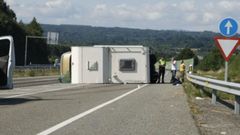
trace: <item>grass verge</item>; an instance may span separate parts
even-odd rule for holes
[[[187,80],[182,84],[182,85],[186,94],[188,98],[187,100],[188,100],[189,105],[190,109],[193,114],[197,114],[201,113],[199,108],[195,103],[194,101],[196,97],[200,97],[202,96],[200,92],[192,83]]]
[[[50,76],[59,75],[59,69],[20,69],[18,70],[14,70],[13,76],[15,77],[13,78],[22,77],[27,77],[42,76]]]

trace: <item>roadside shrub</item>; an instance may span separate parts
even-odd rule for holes
[[[71,77],[70,72],[67,72],[67,73],[59,78],[59,81],[62,83],[71,83]]]
[[[212,70],[215,71],[219,70],[222,66],[223,68],[224,62],[224,60],[220,52],[217,48],[214,48],[207,56],[206,55],[202,61],[201,60],[198,66],[197,67],[199,70],[206,71]]]
[[[27,72],[27,76],[34,77],[35,76],[35,72],[32,70],[28,70]]]

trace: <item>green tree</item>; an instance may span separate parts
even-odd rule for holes
[[[217,50],[216,46],[207,56],[206,55],[202,61],[201,60],[198,66],[199,69],[204,71],[215,70],[213,71],[219,70],[222,66],[223,68],[224,62],[224,61],[223,57],[222,57],[220,52],[218,48]]]
[[[177,60],[187,59],[194,58],[195,55],[193,51],[189,48],[184,48],[176,57]]]
[[[16,19],[16,15],[13,10],[9,9],[11,8],[6,4],[7,3],[3,1],[5,0],[0,0],[0,12],[1,10],[0,15],[1,17],[4,16],[8,18],[8,20],[16,21],[17,17]]]
[[[43,31],[40,24],[38,23],[36,18],[34,17],[32,21],[26,26],[26,30],[29,35],[36,36],[42,36],[43,35]]]
[[[10,8],[4,0],[0,0],[0,36],[1,36],[11,35],[12,36],[14,40],[15,50],[16,61],[16,65],[23,65],[24,61],[25,45],[25,39],[26,35],[37,36],[41,36],[43,35],[43,31],[40,24],[38,23],[36,18],[32,18],[34,19],[28,24],[24,24],[21,20],[18,24],[17,20],[16,15],[12,9],[10,9]],[[48,63],[48,51],[46,43],[44,40],[29,40],[28,49],[28,58],[27,62],[29,63],[31,61],[32,63],[39,64],[44,64]]]
[[[0,0],[0,36],[3,36],[10,35],[14,38],[15,52],[16,60],[16,64],[19,65],[23,64],[24,60],[24,48],[25,36],[26,34],[24,30],[16,21],[16,16],[13,10],[11,10],[9,6],[3,1],[5,0]]]
[[[197,64],[198,66],[199,60],[196,54],[189,48],[184,48],[176,57],[177,60],[181,60],[194,58],[194,63],[195,67]]]
[[[54,63],[55,61],[55,59],[60,59],[61,55],[66,52],[71,51],[71,50],[70,46],[66,46],[63,45],[59,46],[49,46],[48,48],[49,58],[48,58],[50,63]]]
[[[34,64],[47,64],[49,63],[48,58],[48,47],[46,43],[46,40],[44,39],[28,38],[28,51],[27,64],[31,63]],[[43,31],[40,24],[38,23],[36,18],[34,17],[32,21],[29,24],[25,25],[25,28],[27,32],[28,36],[37,36],[42,37],[43,35]]]

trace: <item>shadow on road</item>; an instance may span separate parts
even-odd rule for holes
[[[38,101],[43,100],[41,99],[32,99],[20,98],[16,98],[2,99],[0,97],[0,105],[13,105],[22,104],[27,102]]]
[[[37,98],[33,99],[29,98],[0,98],[0,105],[14,105],[23,104],[29,102],[42,101],[46,101],[49,100],[47,101],[52,100],[67,100],[65,99],[45,99]]]

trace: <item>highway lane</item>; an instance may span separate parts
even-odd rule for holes
[[[39,77],[29,77],[15,78],[13,79],[14,87],[15,88],[25,87],[32,86],[45,85],[50,84],[54,84],[59,83],[59,79],[58,81],[59,76],[41,76]]]
[[[187,105],[186,97],[181,87],[172,86],[171,84],[155,85],[151,85],[136,90],[139,86],[138,84],[120,85],[112,85],[96,84],[94,85],[89,85],[67,89],[59,91],[42,93],[8,99],[1,99],[0,103],[0,130],[2,134],[7,135],[15,134],[22,135],[28,135],[40,133],[58,124],[85,112],[97,107],[102,104],[118,98],[118,100],[109,104],[78,119],[56,130],[51,134],[72,135],[119,135],[117,134],[126,135],[153,135],[166,134],[193,135],[198,134],[197,128],[195,126]],[[137,90],[120,99],[119,96],[132,91]]]

